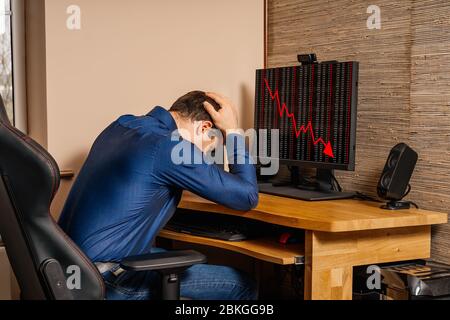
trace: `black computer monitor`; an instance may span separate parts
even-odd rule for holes
[[[280,165],[287,165],[296,175],[299,167],[317,168],[317,183],[312,183],[308,186],[300,184],[294,177],[290,185],[282,189],[266,184],[260,188],[262,192],[274,193],[309,200],[315,200],[345,198],[351,195],[335,191],[333,170],[354,170],[355,164],[357,90],[358,86],[358,62],[334,62],[313,63],[305,65],[257,70],[256,75],[255,117],[254,124],[258,134],[264,130],[279,129],[279,153],[277,159],[274,158],[271,148],[272,143],[270,133],[262,149],[258,150],[258,156],[261,163],[266,163],[268,159],[279,160]],[[327,186],[324,180],[330,180]],[[292,183],[296,187],[293,191]],[[258,141],[264,137],[259,136]]]

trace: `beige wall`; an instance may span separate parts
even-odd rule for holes
[[[45,28],[37,29],[45,32],[45,51],[35,44],[36,52],[28,52],[29,58],[34,60],[31,77],[45,76],[45,81],[35,81],[30,91],[45,98],[45,106],[35,106],[39,113],[31,122],[29,133],[47,144],[48,149],[62,169],[79,169],[94,139],[106,126],[120,115],[127,113],[145,114],[155,105],[169,106],[181,94],[196,89],[222,92],[238,103],[243,127],[249,127],[253,123],[254,70],[263,66],[263,0],[230,1],[214,0],[179,0],[159,1],[137,0],[35,0],[44,5],[45,20]],[[82,23],[79,31],[67,30],[67,7],[73,4],[80,6]],[[53,209],[54,214],[58,214],[71,184],[63,184]],[[45,62],[38,57],[45,53]],[[44,135],[39,129],[44,126],[46,130]],[[31,109],[37,102],[31,101]],[[44,67],[45,72],[37,71]]]

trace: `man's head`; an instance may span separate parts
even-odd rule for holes
[[[188,140],[197,145],[202,150],[208,149],[214,141],[210,136],[210,130],[215,127],[212,119],[210,115],[206,110],[204,106],[204,102],[209,102],[217,112],[222,107],[213,99],[209,97],[203,91],[192,91],[179,98],[172,106],[169,111],[170,111],[176,122],[179,130],[184,139]]]
[[[215,101],[211,98],[206,95],[204,91],[191,91],[178,99],[172,106],[169,111],[172,112],[176,112],[179,116],[192,121],[209,121],[213,124],[211,117],[204,107],[204,102],[206,101],[212,104],[217,112],[220,108],[220,105]]]

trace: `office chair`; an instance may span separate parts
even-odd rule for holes
[[[20,286],[22,299],[31,300],[101,300],[105,298],[105,285],[101,275],[95,266],[59,227],[50,214],[50,205],[59,187],[60,175],[56,162],[48,152],[29,137],[13,127],[8,119],[2,99],[0,95],[0,232],[13,270]],[[192,265],[207,262],[204,255],[191,250],[158,253],[132,257],[122,260],[121,267],[126,270],[142,271],[155,270],[161,274],[161,299],[179,299],[179,284],[178,275]],[[79,270],[81,286],[76,289],[70,289],[67,283],[72,273],[67,270]]]

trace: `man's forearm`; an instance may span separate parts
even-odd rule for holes
[[[245,143],[245,136],[238,131],[233,132],[228,132],[227,139],[226,137],[227,142],[226,146],[228,162],[229,162],[230,173],[237,175],[249,183],[255,186],[257,185],[256,176],[256,171],[253,160],[250,155],[247,147]]]

